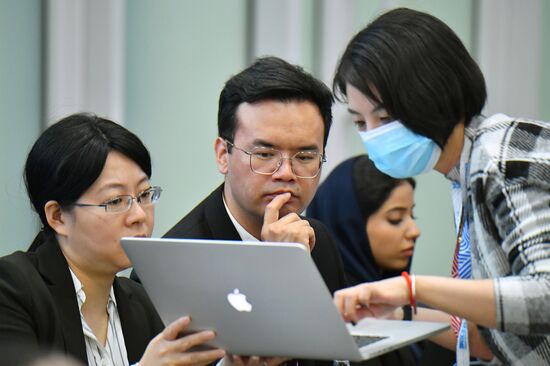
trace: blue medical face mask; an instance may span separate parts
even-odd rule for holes
[[[394,121],[377,128],[367,131],[360,131],[359,133],[367,150],[369,156],[379,170],[395,178],[406,178],[415,176],[432,170],[440,157],[441,150],[437,144],[432,140],[424,136],[415,133],[407,128],[398,121]]]

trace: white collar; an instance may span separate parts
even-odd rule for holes
[[[81,282],[75,274],[69,266],[69,268],[70,272],[77,297],[80,301],[79,302],[79,307],[80,309],[85,302],[86,300],[86,295],[84,291],[83,286]],[[113,286],[111,285],[108,303],[112,301],[116,307],[116,304],[117,306],[116,299],[114,293]]]
[[[243,241],[259,241],[258,239],[251,234],[241,225],[240,224],[231,213],[227,205],[223,192],[222,193],[222,198],[224,205],[226,211],[229,217],[236,229],[239,235]]]

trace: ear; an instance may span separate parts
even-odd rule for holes
[[[229,153],[227,149],[227,144],[223,138],[218,137],[215,142],[215,149],[216,161],[218,169],[221,174],[226,175],[228,171],[228,163]]]
[[[57,234],[62,235],[67,235],[67,224],[65,214],[62,210],[58,202],[51,200],[46,203],[44,207],[45,216],[49,225]]]

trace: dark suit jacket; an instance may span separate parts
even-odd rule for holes
[[[225,209],[222,197],[223,187],[223,183],[165,234],[164,237],[171,238],[185,238],[231,240],[241,240],[238,233]],[[315,232],[316,242],[315,246],[312,252],[312,257],[329,290],[333,293],[337,290],[346,287],[345,277],[341,258],[334,242],[325,226],[320,222],[314,219],[304,218],[308,220]]]
[[[222,197],[223,183],[163,236],[169,238],[185,238],[231,240],[241,240],[239,235],[225,209]],[[337,290],[346,287],[345,277],[341,258],[334,242],[324,225],[317,220],[306,218],[315,231],[316,243],[312,253],[312,257],[329,290],[333,293]],[[332,361],[299,360],[299,366],[332,366]],[[288,365],[296,364],[295,360],[288,363]],[[132,273],[134,279],[138,278]]]
[[[0,259],[0,344],[11,342],[23,343],[32,346],[37,345],[71,355],[88,364],[84,338],[75,290],[66,259],[55,241],[46,241],[34,252],[17,252]],[[130,364],[138,362],[150,340],[165,328],[142,286],[126,278],[116,278],[113,285],[125,343]]]

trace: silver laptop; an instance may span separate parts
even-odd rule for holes
[[[358,361],[372,358],[436,334],[450,327],[443,323],[398,321],[366,319],[354,326],[345,323],[333,303],[331,295],[308,252],[302,244],[283,243],[144,238],[123,238],[121,242],[145,288],[166,325],[184,315],[192,315],[192,329],[214,329],[218,335],[210,344],[237,355],[280,356],[308,359],[345,360]]]

